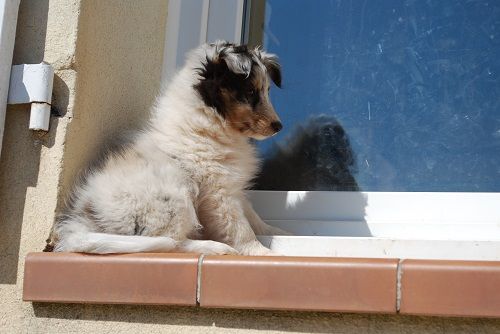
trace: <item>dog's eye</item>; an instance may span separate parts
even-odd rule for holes
[[[259,97],[258,91],[257,91],[254,89],[249,89],[247,92],[246,99],[251,105],[255,107],[259,102],[260,98]]]

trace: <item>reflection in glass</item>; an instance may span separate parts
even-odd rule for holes
[[[500,1],[429,0],[425,1],[373,0],[328,1],[280,0],[257,1],[253,0],[250,12],[250,22],[247,27],[249,43],[263,44],[265,49],[279,56],[283,67],[283,90],[271,89],[274,106],[282,118],[284,129],[280,134],[259,144],[259,149],[264,159],[264,170],[257,182],[257,189],[306,190],[350,190],[359,188],[365,191],[449,191],[482,192],[500,192]],[[327,124],[339,124],[349,139],[353,165],[346,169],[347,164],[335,163],[339,175],[348,170],[353,180],[347,182],[345,178],[325,177],[325,161],[342,161],[342,157],[326,157],[322,154],[338,154],[343,151],[333,139],[325,151],[319,152],[316,147],[298,147],[309,140],[304,137],[310,126],[319,132],[321,119]],[[287,159],[291,162],[300,162],[300,166],[288,166],[284,163]],[[307,152],[316,152],[306,164]]]
[[[359,190],[353,175],[356,171],[356,162],[347,135],[342,127],[335,118],[324,115],[310,117],[305,125],[298,125],[294,131],[286,138],[280,142],[272,144],[266,154],[261,172],[256,181],[256,189],[279,190],[299,189],[304,190],[346,190],[355,191]]]

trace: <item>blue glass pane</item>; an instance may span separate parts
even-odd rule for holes
[[[258,144],[264,161],[262,173],[255,184],[257,189],[282,190],[438,191],[499,192],[500,186],[500,1],[428,0],[369,0],[334,1],[268,0],[265,7],[263,44],[265,49],[280,56],[283,70],[283,89],[272,88],[271,97],[284,125],[284,130],[274,137]]]

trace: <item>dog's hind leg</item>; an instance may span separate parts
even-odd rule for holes
[[[254,232],[249,222],[245,216],[240,198],[236,196],[224,196],[211,194],[203,200],[198,208],[198,212],[203,229],[204,237],[224,243],[229,245],[238,251],[242,255],[278,255],[263,245],[258,241]]]
[[[238,254],[238,251],[226,244],[220,242],[209,240],[198,240],[186,239],[180,242],[179,242],[175,250],[176,251],[190,253],[198,253],[208,255],[220,255],[231,254],[235,255]],[[196,212],[191,200],[187,200],[185,204],[186,209],[185,212],[186,216],[186,220],[191,222],[196,228],[201,227]],[[197,233],[193,233],[196,235]]]
[[[156,206],[157,210],[151,210],[145,218],[147,221],[146,227],[142,232],[147,235],[159,237],[170,237],[176,240],[175,248],[169,251],[176,252],[197,253],[211,255],[238,254],[236,250],[228,245],[223,243],[210,240],[192,240],[199,237],[199,231],[202,227],[199,222],[197,216],[192,200],[187,194],[183,194],[173,203],[169,206],[165,206],[165,203],[160,203]],[[171,215],[170,221],[166,225],[163,221],[167,215]],[[175,200],[172,194],[171,201]]]

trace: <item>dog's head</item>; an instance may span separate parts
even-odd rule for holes
[[[225,42],[217,42],[206,46],[206,60],[202,61],[202,66],[197,70],[201,80],[195,84],[194,88],[200,95],[206,105],[214,108],[219,115],[224,118],[231,128],[246,136],[256,139],[263,139],[273,135],[282,129],[282,124],[271,103],[269,96],[270,82],[273,81],[276,86],[281,87],[281,72],[277,57],[266,53],[257,48],[252,49],[244,45],[239,46]]]

